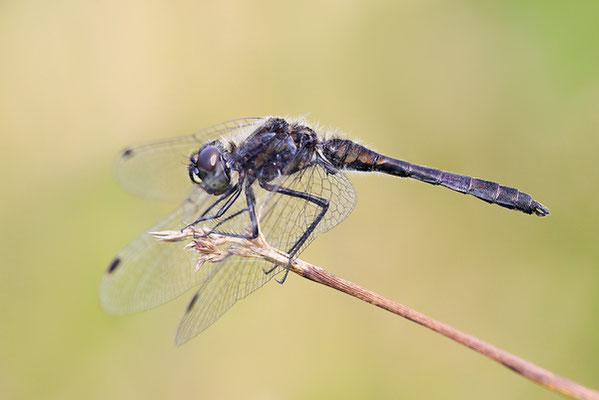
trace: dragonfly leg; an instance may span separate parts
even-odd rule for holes
[[[302,235],[287,252],[289,256],[289,262],[286,266],[284,276],[280,279],[274,279],[280,284],[284,283],[288,275],[291,262],[301,247],[311,235],[318,224],[322,219],[328,210],[329,206],[328,200],[308,193],[297,191],[295,190],[266,183],[261,183],[261,185],[265,190],[278,193],[289,196],[303,199],[313,203],[321,208],[320,212],[314,219]],[[274,268],[278,267],[276,264]]]
[[[191,223],[182,228],[181,231],[182,231],[201,222],[219,218],[228,210],[237,199],[241,191],[241,187],[238,183],[228,191],[221,196],[203,212],[201,216]],[[227,197],[230,197],[227,201],[217,212],[217,213],[211,216],[206,216],[207,213]]]
[[[253,239],[258,238],[259,230],[256,213],[255,212],[255,196],[253,190],[250,185],[246,185],[245,189],[246,193],[246,200],[248,205],[249,206],[232,214],[216,224],[208,233],[202,235],[201,237],[207,236],[211,234],[219,234],[224,236],[237,238],[248,239]],[[248,235],[226,232],[216,231],[215,229],[223,223],[232,219],[243,213],[244,212],[248,212],[249,214],[252,230],[250,234]]]
[[[283,277],[280,279],[275,278],[275,281],[280,284],[282,285],[286,280],[288,276],[290,268],[290,261],[285,268],[284,271]]]
[[[272,268],[268,269],[265,269],[263,266],[263,271],[265,275],[268,275],[274,271],[279,265],[277,265],[275,264]]]
[[[208,235],[215,234],[220,234],[226,236],[231,236],[231,234],[220,232],[215,229],[218,228],[218,227],[243,213],[248,211],[248,210],[247,206],[246,208],[240,210],[228,216],[224,219],[220,221],[208,232],[198,237],[201,237],[199,238],[210,236]]]

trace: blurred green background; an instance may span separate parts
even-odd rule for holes
[[[561,398],[479,355],[407,321],[294,275],[282,286],[272,283],[238,304],[206,332],[178,349],[173,343],[175,327],[190,295],[149,312],[123,317],[107,316],[98,305],[98,284],[108,262],[121,247],[175,206],[129,196],[114,183],[111,166],[120,149],[136,142],[189,133],[222,120],[255,115],[309,115],[309,119],[334,128],[394,157],[516,186],[548,206],[553,214],[543,219],[505,210],[437,187],[380,175],[353,177],[360,200],[354,212],[342,225],[315,241],[302,258],[581,383],[599,388],[599,167],[599,2],[531,1],[273,2],[0,1],[0,133],[1,214],[0,343],[0,399],[133,399],[195,398],[218,399],[442,398],[469,399],[556,399]]]

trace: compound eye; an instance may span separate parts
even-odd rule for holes
[[[211,174],[215,172],[218,164],[220,160],[220,153],[219,149],[214,146],[208,146],[199,153],[197,161],[197,166],[200,171],[200,176],[207,174]]]

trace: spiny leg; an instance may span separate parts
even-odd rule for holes
[[[211,234],[218,234],[229,237],[247,239],[253,239],[258,238],[259,230],[256,213],[255,212],[255,196],[252,187],[248,184],[246,184],[245,187],[247,207],[232,214],[221,221],[219,221],[211,231],[207,233],[202,235],[202,238]],[[216,231],[215,228],[226,222],[234,218],[243,213],[244,212],[248,212],[250,217],[251,227],[251,233],[248,235],[225,232]]]
[[[186,225],[182,230],[196,225],[200,222],[214,219],[219,218],[228,210],[237,199],[241,191],[241,187],[238,183],[228,191],[222,195],[202,213],[200,217],[190,224]],[[217,212],[217,213],[211,216],[206,216],[207,213],[227,197],[230,197],[227,201]]]
[[[278,193],[292,197],[300,198],[311,202],[322,208],[321,212],[317,215],[309,226],[295,243],[288,251],[289,259],[289,263],[285,270],[284,276],[280,280],[274,279],[281,284],[285,282],[289,272],[289,265],[295,255],[313,232],[328,210],[329,204],[328,200],[311,194],[273,185],[266,183],[261,183],[261,185],[265,190]],[[272,269],[264,273],[271,273],[277,266],[276,264]]]
[[[263,271],[265,275],[269,275],[271,273],[278,267],[280,267],[276,264],[271,268],[269,269],[265,269],[263,266]]]
[[[252,235],[247,239],[254,239],[258,237],[259,233],[259,227],[257,218],[255,210],[255,206],[256,202],[254,193],[253,189],[248,182],[245,187],[246,195],[246,200],[248,207],[248,211],[252,228]]]
[[[210,231],[206,233],[201,235],[200,237],[204,237],[208,236],[212,234],[220,234],[226,236],[231,236],[230,234],[222,232],[216,230],[219,226],[227,222],[243,213],[248,211],[248,208],[246,207],[228,216],[224,219],[220,221],[213,227],[212,227]]]

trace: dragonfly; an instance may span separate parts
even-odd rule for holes
[[[237,119],[221,123],[193,134],[129,147],[122,152],[116,163],[116,175],[119,182],[131,192],[155,199],[184,201],[174,210],[147,231],[179,230],[202,225],[207,232],[237,238],[252,239],[262,235],[268,244],[287,253],[291,263],[315,237],[335,227],[350,214],[356,204],[356,193],[345,172],[376,172],[441,186],[506,208],[540,216],[548,216],[549,210],[525,192],[489,181],[414,164],[383,155],[355,142],[316,128],[303,119],[287,119],[279,117]],[[233,256],[220,261],[198,264],[197,255],[183,249],[180,243],[157,242],[149,233],[142,233],[123,248],[109,264],[100,286],[100,303],[110,313],[125,314],[149,309],[169,301],[195,287],[195,292],[178,324],[175,343],[182,344],[206,329],[238,301],[273,279],[283,284],[289,270],[288,265],[269,265],[267,261]]]

